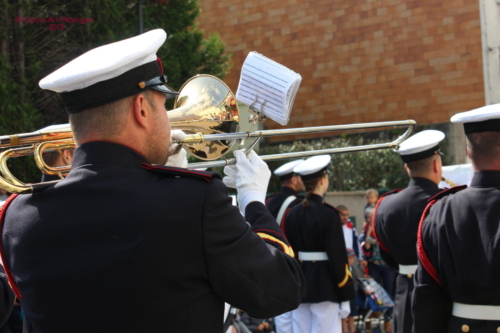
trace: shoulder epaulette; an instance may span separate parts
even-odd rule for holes
[[[372,232],[379,245],[385,252],[390,253],[390,252],[387,248],[379,238],[376,233],[375,225],[376,215],[379,206],[382,201],[388,196],[399,192],[403,190],[404,189],[396,189],[391,191],[390,191],[383,194],[378,200],[374,209],[373,215],[372,218]]]
[[[446,189],[438,193],[428,200],[428,204],[425,209],[421,217],[419,224],[417,236],[417,253],[420,261],[423,267],[434,280],[440,285],[441,285],[437,271],[434,266],[430,260],[428,255],[424,247],[422,231],[424,222],[432,206],[440,199],[450,194],[455,193],[464,189],[468,187],[466,185],[462,185]]]
[[[399,188],[401,189],[397,189],[390,191],[389,191],[380,196],[379,200],[378,200],[377,204],[378,206],[378,202],[381,201],[382,198],[384,198],[389,195],[397,193],[403,190],[403,189]]]
[[[340,213],[338,209],[331,205],[325,202],[323,202],[324,205],[333,209],[338,213]]]
[[[438,193],[429,199],[428,198],[428,202],[430,202],[434,200],[438,200],[450,194],[455,193],[464,189],[467,188],[467,185],[459,185],[461,186],[456,186],[449,188],[446,189]]]
[[[265,200],[265,204],[267,205],[267,204],[271,198],[272,198],[277,194],[272,194],[268,196],[267,196]]]
[[[221,177],[218,173],[212,172],[203,171],[195,170],[191,170],[183,168],[172,167],[151,165],[146,163],[142,163],[142,167],[145,169],[172,177],[187,177],[191,178],[202,179],[210,183],[213,178],[217,178],[221,179]]]

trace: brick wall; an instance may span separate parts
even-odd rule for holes
[[[314,1],[296,0],[230,0],[203,0],[199,24],[206,34],[218,32],[227,45],[226,50],[234,54],[232,72],[223,80],[236,92],[241,67],[248,52],[257,51],[279,62],[301,74],[303,78],[288,127],[299,127],[408,119],[414,119],[420,124],[448,122],[451,115],[485,105],[484,96],[479,7],[477,1],[459,0],[425,1],[405,0],[318,0]],[[271,128],[282,127],[269,119],[265,124]]]

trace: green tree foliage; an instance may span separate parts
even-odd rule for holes
[[[392,189],[406,187],[408,182],[408,177],[404,170],[402,162],[398,154],[391,149],[382,149],[380,150],[369,150],[357,152],[333,154],[329,168],[332,173],[329,178],[330,184],[328,191],[346,191],[365,190],[369,188],[386,189]],[[324,149],[368,145],[389,142],[381,138],[372,138],[361,135],[348,135],[350,136],[328,137],[313,140],[297,141],[275,145],[260,146],[259,154],[263,155]],[[268,193],[274,193],[280,190],[279,178],[273,175],[268,189]],[[270,169],[274,170],[287,161],[268,162]]]
[[[67,117],[58,94],[40,89],[37,83],[44,77],[74,58],[95,47],[134,36],[138,34],[138,9],[136,0],[85,0],[81,1],[39,0],[11,0],[0,3],[0,18],[2,26],[0,32],[0,135],[28,132],[45,126],[67,122]],[[169,85],[177,89],[189,78],[199,73],[210,74],[222,78],[227,74],[230,68],[230,55],[224,52],[225,45],[218,35],[214,33],[205,38],[204,33],[196,24],[196,19],[200,13],[199,0],[143,0],[143,21],[144,31],[161,28],[167,32],[167,40],[157,53],[163,62],[165,73],[169,79]],[[30,163],[22,162],[14,172],[25,181],[38,181],[39,173]],[[29,23],[30,18],[51,18],[53,22],[37,23]]]

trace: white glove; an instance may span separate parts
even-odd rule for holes
[[[235,165],[226,166],[223,171],[227,176],[223,178],[223,181],[226,186],[237,189],[240,212],[244,215],[246,206],[253,201],[258,201],[264,203],[268,185],[271,173],[267,165],[253,150],[247,155],[244,150],[239,150],[234,152],[234,155],[237,161]]]
[[[174,167],[183,168],[187,168],[187,164],[186,151],[182,148],[176,155],[172,155],[179,145],[175,143],[176,144],[170,144],[168,154],[169,156],[165,165]],[[182,130],[171,130],[171,140],[181,141],[185,139],[186,135]]]
[[[341,303],[340,304],[339,309],[339,313],[342,319],[346,319],[349,315],[351,311],[350,310],[350,303],[349,301],[345,301]]]

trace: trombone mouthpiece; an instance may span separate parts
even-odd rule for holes
[[[200,143],[204,141],[204,135],[201,133],[198,133],[194,134],[190,134],[186,135],[185,139],[181,141],[175,141],[175,140],[171,143],[177,143],[181,145],[183,144],[192,143]]]

